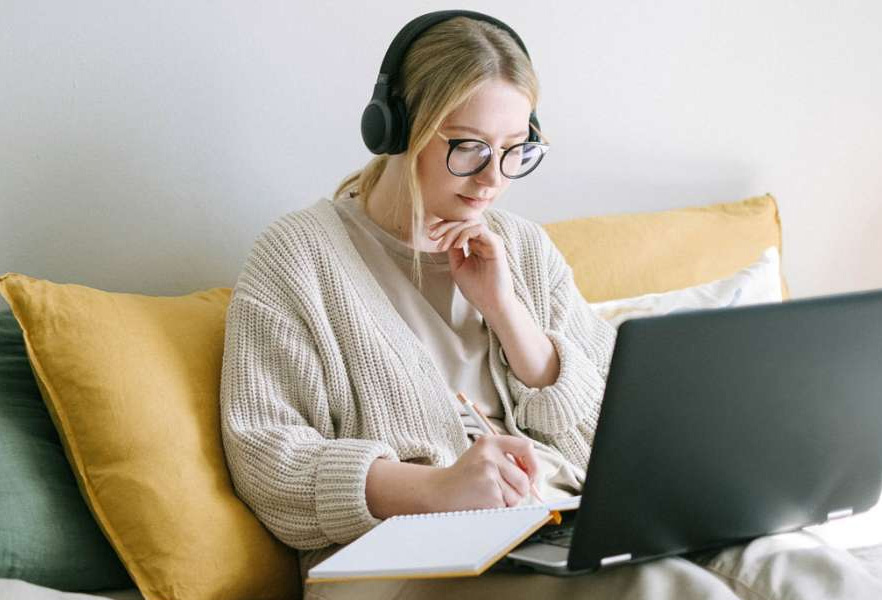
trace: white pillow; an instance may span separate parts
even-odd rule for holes
[[[780,274],[780,261],[777,247],[773,246],[765,250],[758,261],[728,277],[692,287],[661,293],[653,293],[640,296],[588,304],[598,315],[617,327],[624,321],[632,318],[664,315],[680,311],[740,306],[783,301]]]

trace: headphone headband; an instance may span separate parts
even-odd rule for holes
[[[385,79],[389,84],[393,83],[400,71],[404,57],[409,47],[422,33],[436,24],[455,17],[462,16],[490,23],[507,31],[524,52],[529,60],[529,54],[524,44],[518,34],[506,24],[488,15],[474,11],[460,10],[447,10],[428,13],[414,18],[402,28],[393,40],[383,59],[377,83],[380,83],[380,77],[386,75]]]
[[[462,16],[490,23],[507,31],[529,59],[529,54],[523,42],[514,30],[504,23],[488,15],[474,11],[460,10],[434,11],[414,18],[403,27],[394,38],[384,57],[371,99],[363,113],[361,123],[361,129],[363,140],[370,151],[375,154],[398,154],[407,150],[409,127],[406,108],[403,99],[393,94],[392,87],[399,75],[405,54],[412,43],[426,30],[438,23],[458,16]],[[534,110],[530,116],[530,122],[539,130],[539,124]],[[528,136],[531,141],[539,141],[536,133],[531,129]]]

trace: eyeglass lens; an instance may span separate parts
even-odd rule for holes
[[[489,145],[481,141],[469,140],[457,144],[450,152],[448,158],[448,167],[454,174],[462,176],[478,172],[489,162],[492,153]],[[534,169],[544,156],[544,149],[541,145],[528,142],[513,146],[505,153],[501,167],[502,173],[506,176],[512,178],[522,177]]]

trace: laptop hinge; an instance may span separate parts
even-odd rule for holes
[[[632,553],[625,553],[623,554],[615,555],[602,558],[600,562],[600,566],[603,567],[609,566],[615,564],[629,561],[632,557]]]
[[[849,507],[844,509],[828,512],[827,517],[827,521],[846,517],[853,515],[853,508]]]

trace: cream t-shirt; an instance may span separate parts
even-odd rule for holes
[[[508,434],[504,420],[503,408],[491,378],[488,359],[489,345],[488,331],[481,313],[465,299],[451,277],[447,252],[421,253],[423,277],[421,294],[411,273],[413,249],[405,242],[388,233],[366,215],[360,197],[339,199],[333,203],[357,250],[399,314],[430,353],[448,386],[448,395],[461,418],[469,439],[473,440],[483,433],[455,396],[460,391],[481,409],[499,434]],[[535,446],[540,472],[535,484],[546,502],[581,493],[582,474],[559,453],[552,448]]]

